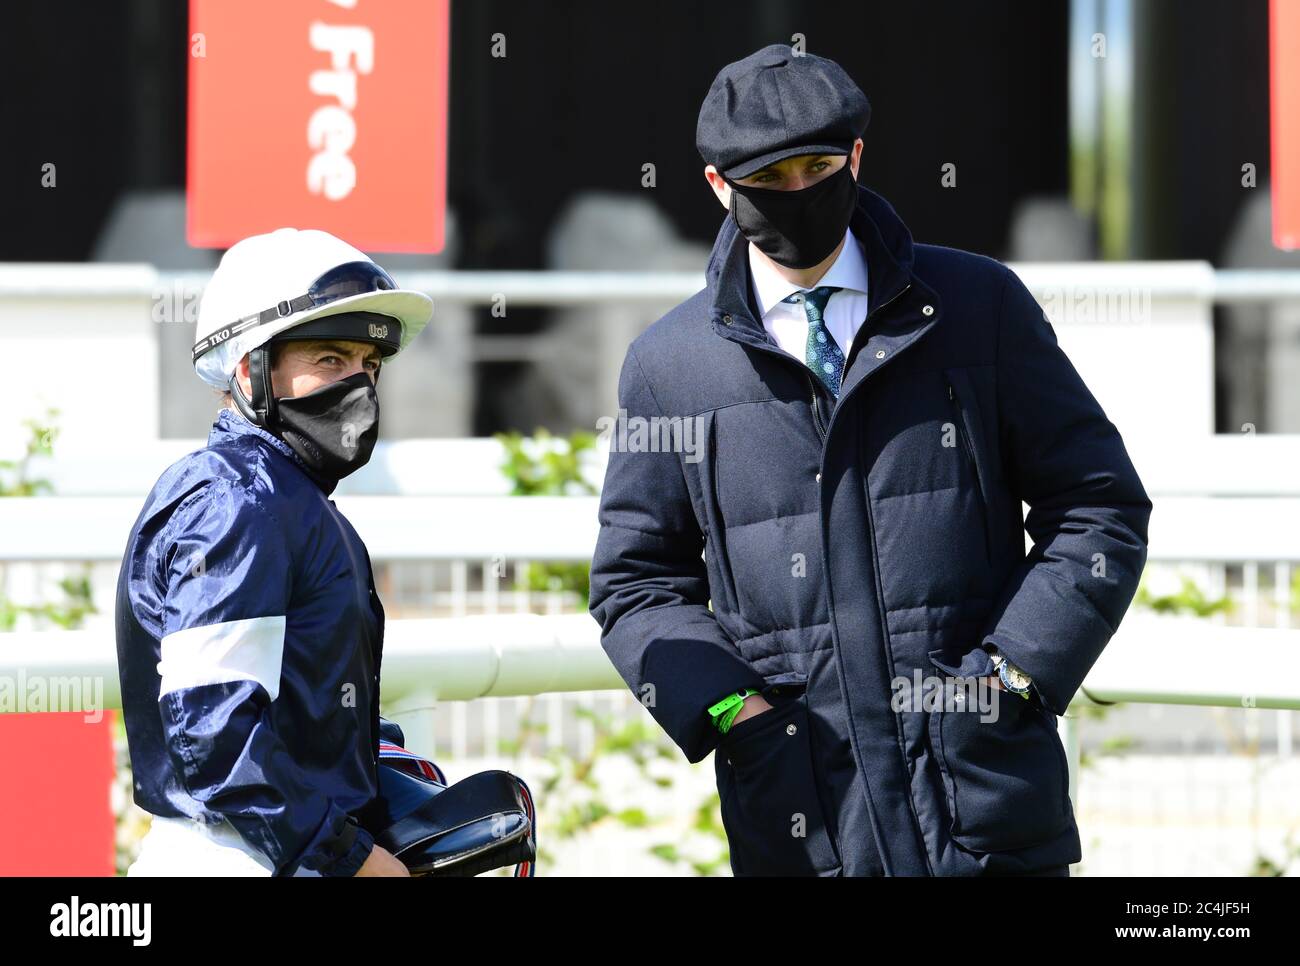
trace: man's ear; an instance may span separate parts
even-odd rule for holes
[[[849,159],[849,163],[855,180],[857,180],[864,143],[861,138],[857,138],[854,143]]]
[[[236,366],[235,375],[240,389],[246,399],[251,399],[252,392],[251,387],[251,381],[249,369],[249,359],[246,353],[239,361]]]
[[[732,189],[715,166],[711,164],[705,167],[704,172],[705,177],[719,201],[726,210],[730,210],[731,193]]]

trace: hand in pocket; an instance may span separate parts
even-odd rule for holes
[[[773,707],[761,694],[756,693],[746,697],[740,710],[732,721],[732,727],[743,721],[761,714]]]

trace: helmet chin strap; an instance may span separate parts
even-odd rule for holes
[[[230,380],[230,388],[233,400],[237,408],[245,418],[255,425],[268,429],[272,428],[276,421],[277,412],[271,384],[271,368],[269,354],[265,347],[260,346],[248,352],[250,381],[252,392],[252,401],[245,396],[238,382],[237,374],[232,374]]]

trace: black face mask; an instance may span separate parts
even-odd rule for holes
[[[337,481],[365,465],[369,460],[378,437],[379,405],[376,389],[368,373],[360,372],[299,397],[275,399],[276,419],[271,431],[282,438],[314,472],[329,480]]]
[[[827,258],[844,237],[856,205],[858,195],[856,181],[847,162],[836,172],[814,184],[798,190],[786,191],[738,185],[728,179],[732,191],[730,212],[743,235],[774,262],[789,268],[810,268]]]

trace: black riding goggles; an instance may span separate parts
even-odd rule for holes
[[[258,326],[279,320],[301,311],[326,305],[341,299],[377,291],[397,289],[396,283],[381,267],[371,261],[356,261],[337,265],[318,277],[304,294],[238,320],[195,344],[192,349],[192,361],[228,340]]]

